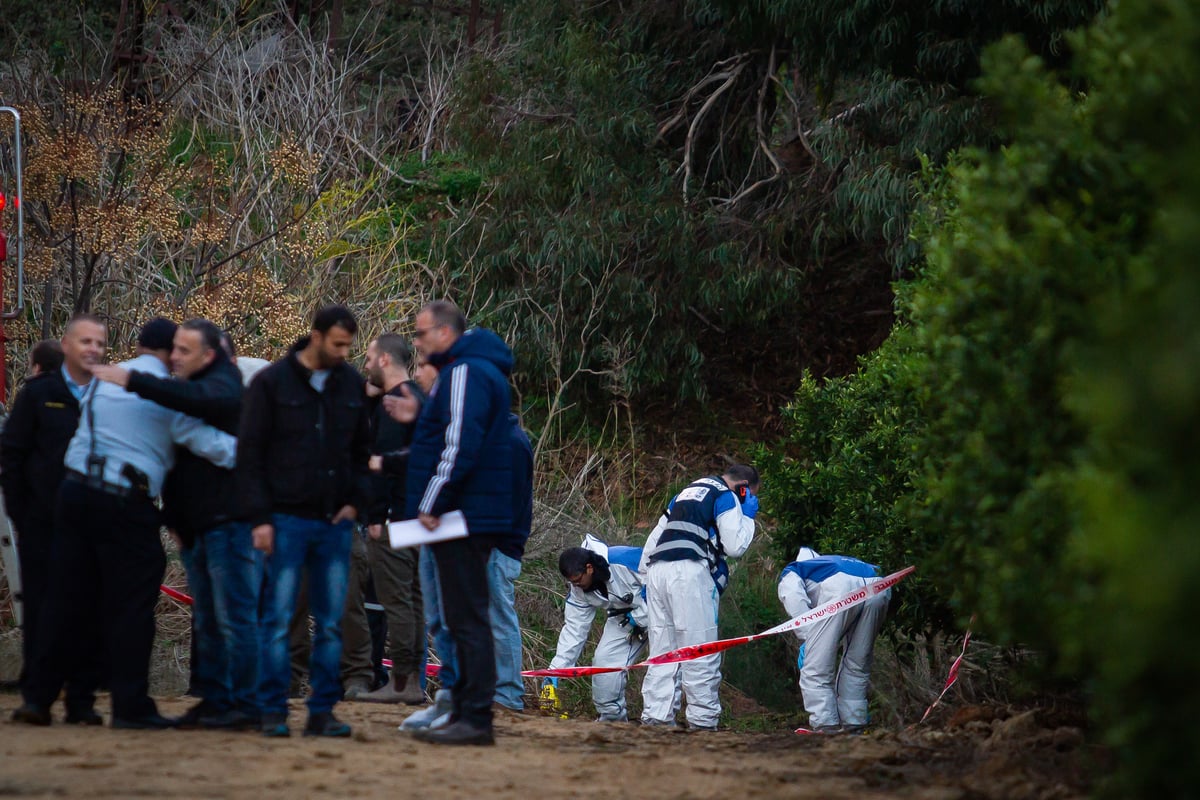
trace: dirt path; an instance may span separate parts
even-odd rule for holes
[[[724,732],[696,734],[528,715],[498,717],[495,748],[448,748],[420,744],[395,728],[408,712],[394,707],[342,703],[337,714],[356,727],[350,740],[267,740],[255,734],[184,731],[146,732],[64,726],[35,728],[7,722],[19,698],[3,694],[0,701],[0,797],[100,797],[237,798],[380,797],[448,798],[482,796],[495,800],[557,798],[805,798],[828,800],[904,797],[937,800],[1000,798],[1073,798],[1085,795],[1082,738],[1076,728],[1039,726],[1036,711],[1002,720],[976,720],[950,731],[880,732],[857,737],[801,737],[788,732],[761,734]],[[190,700],[161,700],[163,713],[181,713]],[[293,707],[292,728],[303,723],[303,708]]]

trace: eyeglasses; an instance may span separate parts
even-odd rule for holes
[[[445,325],[438,324],[422,330],[423,329],[415,329],[413,336],[414,340],[423,338],[426,335],[440,327],[445,327]]]

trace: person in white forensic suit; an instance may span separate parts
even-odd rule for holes
[[[643,584],[637,569],[642,555],[642,548],[623,546],[610,546],[588,533],[580,547],[567,548],[559,556],[559,570],[570,585],[564,608],[564,624],[560,632],[555,655],[549,666],[553,669],[574,667],[582,653],[598,608],[607,614],[600,640],[594,652],[592,664],[598,667],[626,667],[636,662],[645,652],[649,621]],[[596,674],[591,681],[593,702],[601,722],[624,722],[628,720],[625,695],[627,672]],[[553,678],[547,678],[545,682],[557,683]]]
[[[885,617],[891,593],[889,589],[845,611],[829,615],[795,630],[802,642],[798,664],[800,671],[799,684],[812,729],[822,733],[857,733],[864,729],[869,722],[867,694],[875,641]],[[778,596],[792,619],[880,580],[879,568],[851,557],[836,555],[819,556],[812,548],[800,548],[795,561],[784,568],[778,583]],[[843,650],[839,666],[838,651]]]
[[[725,557],[739,557],[748,549],[754,537],[759,475],[752,466],[736,464],[729,466],[721,476],[700,478],[675,496],[644,546],[640,570],[645,577],[649,618],[649,649],[652,657],[686,646],[717,640],[719,596],[729,577]],[[690,730],[716,731],[721,709],[718,692],[721,681],[721,653],[682,662],[649,667],[644,680],[642,725],[674,725],[677,708],[676,683],[680,682],[686,702],[686,717]]]

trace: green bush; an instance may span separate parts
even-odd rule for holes
[[[923,376],[926,357],[915,349],[913,329],[903,322],[877,351],[861,359],[859,372],[852,376],[822,381],[806,374],[793,402],[783,412],[788,435],[772,448],[762,448],[755,459],[765,474],[763,505],[781,528],[774,540],[774,554],[784,565],[792,560],[801,545],[814,547],[818,552],[851,555],[880,566],[886,574],[914,563],[920,568],[893,600],[890,616],[908,630],[945,629],[953,623],[943,594],[924,576],[925,561],[939,542],[922,540],[909,518],[905,501],[911,495],[918,467],[917,451],[926,428]]]
[[[1200,240],[1200,151],[1194,110],[1200,106],[1200,10],[1195,3],[1162,1],[1118,5],[1091,29],[1069,37],[1071,70],[1057,73],[1013,39],[987,52],[980,87],[994,101],[1003,148],[963,153],[930,192],[922,236],[928,263],[902,303],[903,327],[854,377],[821,385],[807,380],[788,415],[793,429],[774,455],[770,509],[781,508],[787,548],[804,541],[893,557],[911,545],[921,571],[960,616],[974,610],[988,639],[1034,645],[1060,669],[1037,675],[1043,688],[1066,676],[1091,687],[1094,709],[1116,751],[1119,769],[1109,788],[1114,797],[1194,795],[1197,701],[1194,680],[1200,656],[1190,622],[1190,582],[1200,569],[1196,408],[1200,408],[1200,281],[1192,263]]]

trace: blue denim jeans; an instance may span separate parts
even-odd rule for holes
[[[301,573],[308,570],[309,608],[315,627],[309,672],[311,689],[307,704],[310,713],[329,712],[341,697],[339,666],[342,647],[340,627],[348,585],[352,524],[348,521],[333,525],[325,521],[275,514],[272,521],[275,529],[273,552],[266,560],[260,631],[261,668],[258,697],[262,713],[286,715],[291,671],[289,653],[288,628],[295,609]]]
[[[263,570],[262,554],[253,548],[249,524],[233,522],[217,526],[198,537],[194,544],[180,552],[194,602],[192,612],[196,663],[192,665],[194,688],[201,697],[220,710],[238,709],[252,715],[258,712],[259,646],[258,612]]]
[[[433,638],[434,647],[441,661],[441,669],[437,676],[441,687],[445,689],[452,689],[457,680],[457,662],[455,645],[448,628],[443,621],[440,587],[435,559],[429,546],[421,546],[418,564],[419,576],[422,587],[426,633]]]
[[[504,706],[513,709],[523,709],[524,684],[521,676],[522,662],[522,647],[520,626],[515,607],[515,582],[521,571],[521,561],[506,555],[493,548],[488,562],[489,615],[494,641],[497,679],[494,700]]]

